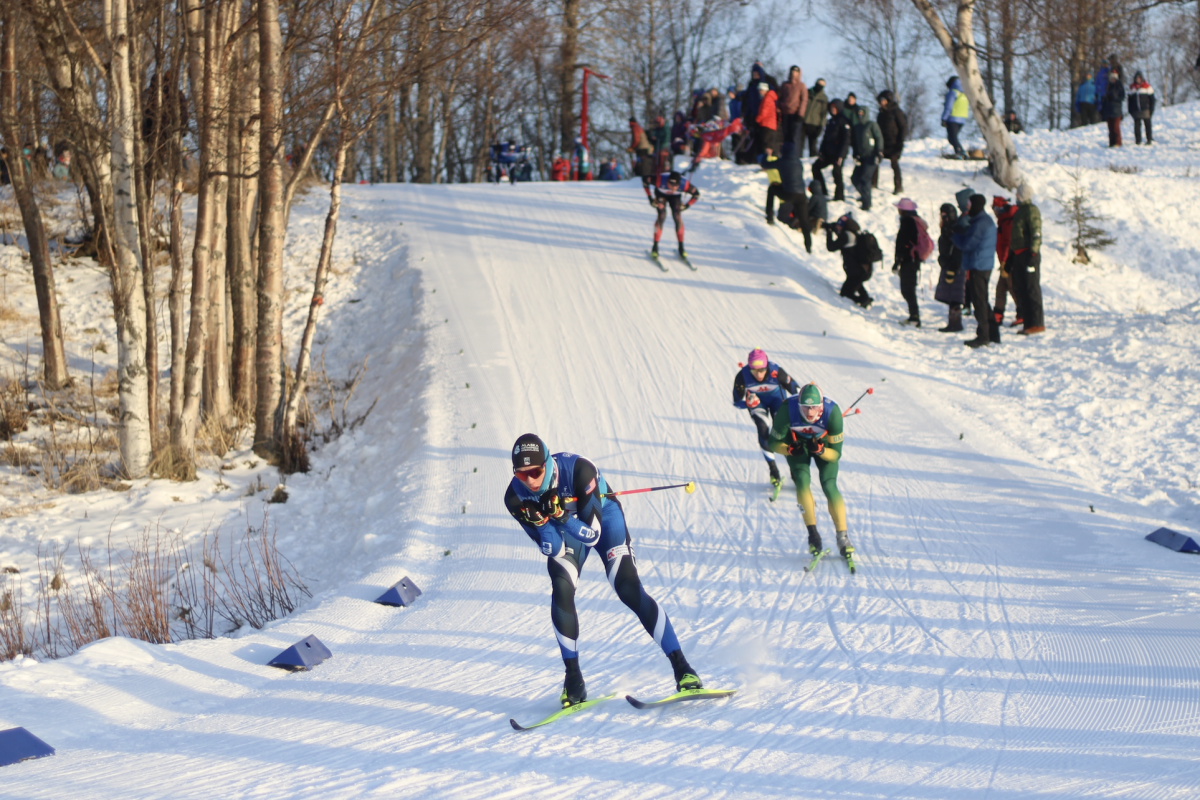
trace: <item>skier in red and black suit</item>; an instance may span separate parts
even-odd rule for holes
[[[668,173],[643,178],[643,187],[651,205],[657,209],[653,246],[651,252],[653,257],[658,258],[658,246],[666,216],[666,208],[670,206],[678,241],[679,256],[685,260],[687,256],[684,246],[684,227],[681,217],[682,212],[696,203],[700,196],[700,191],[678,172],[673,171]],[[681,200],[684,194],[690,195],[690,199],[685,203]]]

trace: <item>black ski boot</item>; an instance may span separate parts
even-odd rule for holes
[[[658,244],[657,240],[653,245],[651,249],[651,255],[654,259],[659,257]]]
[[[776,462],[773,460],[769,462],[770,481],[773,486],[781,484],[782,480],[780,472]]]
[[[686,251],[682,242],[680,242],[678,246],[678,252],[680,258],[686,261],[688,257]]]
[[[702,683],[695,671],[688,663],[681,649],[672,652],[668,656],[673,668],[677,687],[677,691],[702,688]]]
[[[560,699],[563,708],[575,705],[586,700],[587,696],[585,684],[577,658],[564,659],[565,671],[564,684]]]
[[[821,538],[816,525],[807,525],[809,550],[812,555],[816,555],[822,551],[823,547]]]

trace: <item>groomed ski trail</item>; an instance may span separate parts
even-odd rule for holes
[[[1109,796],[1182,799],[1200,793],[1200,633],[1192,563],[1139,540],[1150,524],[1141,508],[1104,497],[1107,515],[1087,512],[1098,497],[1055,473],[995,455],[989,432],[939,405],[969,406],[969,395],[949,380],[924,377],[856,340],[856,315],[843,313],[834,286],[804,269],[794,241],[768,234],[750,198],[709,193],[686,215],[687,243],[705,269],[662,273],[645,258],[653,219],[633,183],[347,187],[344,214],[366,217],[360,228],[402,229],[408,263],[421,271],[418,320],[425,360],[417,367],[386,351],[377,390],[418,397],[411,425],[422,429],[422,446],[388,451],[405,419],[399,412],[372,418],[335,452],[376,483],[337,518],[281,519],[312,533],[391,525],[390,545],[346,553],[348,579],[323,590],[307,610],[258,634],[164,648],[104,641],[63,662],[0,670],[0,722],[25,725],[59,748],[59,756],[4,769],[0,797],[265,796],[496,797],[996,798]],[[539,719],[555,709],[563,673],[550,623],[546,563],[502,508],[511,441],[526,430],[595,461],[617,489],[696,480],[697,493],[663,492],[623,500],[644,584],[672,617],[688,657],[708,687],[740,690],[729,702],[675,706],[648,715],[612,702],[539,731],[515,735],[507,719]],[[729,403],[735,367],[754,346],[843,404],[875,386],[860,415],[850,418],[839,480],[862,568],[853,578],[832,562],[806,576],[807,542],[789,478],[776,504],[765,501],[766,472],[749,419]],[[593,690],[662,697],[673,685],[669,664],[612,590],[593,557],[578,584],[581,666]],[[390,270],[367,267],[361,291],[382,330],[411,303],[410,287]],[[279,648],[315,631],[335,655],[311,673],[288,676],[260,666]],[[426,591],[412,608],[396,612],[367,602],[406,573]],[[834,538],[818,485],[814,485],[822,536]],[[310,475],[300,491],[328,492]]]

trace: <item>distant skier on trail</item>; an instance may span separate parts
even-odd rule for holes
[[[666,208],[670,206],[678,242],[678,250],[680,258],[687,260],[687,254],[684,245],[684,227],[681,217],[682,212],[696,203],[700,196],[700,191],[677,171],[673,171],[643,178],[643,186],[651,206],[657,209],[657,218],[655,223],[654,242],[651,252],[653,258],[658,258],[658,248],[666,215]],[[684,194],[690,195],[690,199],[685,203],[681,200]]]
[[[770,361],[765,351],[756,348],[750,352],[746,364],[736,373],[733,388],[733,403],[735,407],[747,410],[757,429],[759,444],[769,467],[770,481],[773,488],[772,501],[777,498],[782,484],[782,478],[776,462],[776,454],[769,441],[773,421],[777,412],[789,396],[799,392],[799,385],[782,367]]]
[[[609,580],[621,601],[637,614],[643,626],[670,659],[678,690],[702,688],[701,680],[685,659],[669,617],[643,588],[637,570],[621,504],[614,497],[603,497],[613,489],[591,461],[570,453],[551,454],[543,441],[531,432],[517,438],[512,451],[513,476],[504,498],[508,511],[547,558],[547,567],[552,583],[551,617],[566,672],[560,700],[564,708],[586,701],[587,694],[578,659],[579,622],[575,606],[575,588],[583,565],[592,549],[599,553]]]
[[[773,451],[787,456],[788,466],[797,488],[797,498],[807,530],[810,551],[815,557],[822,552],[822,540],[817,528],[815,506],[811,491],[810,463],[815,461],[821,486],[827,500],[829,513],[834,525],[838,549],[854,571],[853,558],[854,548],[848,538],[845,503],[838,489],[836,481],[843,444],[843,417],[839,405],[823,395],[816,383],[808,383],[786,401],[775,415],[769,441]]]

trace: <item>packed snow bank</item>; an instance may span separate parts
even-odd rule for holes
[[[835,295],[844,277],[839,254],[829,254],[818,237],[812,257],[805,256],[797,234],[778,228],[762,235],[787,245],[803,266],[829,281],[821,296],[846,315],[860,319],[858,335],[904,362],[906,368],[943,378],[971,390],[965,406],[982,423],[1002,433],[1001,452],[1070,472],[1092,489],[1139,501],[1163,518],[1194,525],[1200,522],[1200,391],[1200,209],[1193,200],[1200,163],[1200,103],[1163,109],[1155,118],[1156,144],[1109,149],[1104,125],[1064,132],[1034,132],[1016,136],[1023,171],[1034,187],[1043,218],[1043,277],[1047,334],[1027,338],[1005,328],[1002,346],[973,352],[961,345],[974,334],[973,321],[965,321],[966,336],[936,332],[945,322],[946,306],[932,299],[938,266],[926,265],[919,282],[923,329],[913,331],[896,326],[908,314],[895,277],[889,274],[898,222],[890,166],[882,166],[872,212],[862,212],[846,171],[848,203],[830,203],[831,220],[848,211],[879,237],[886,259],[867,286],[877,303],[865,313]],[[940,138],[910,142],[901,161],[907,191],[936,236],[939,207],[965,186],[986,195],[1014,197],[981,171],[984,163],[941,159],[945,144]],[[1058,201],[1074,193],[1074,176],[1076,172],[1094,210],[1110,219],[1102,224],[1117,241],[1110,249],[1091,252],[1092,264],[1074,264],[1073,234]],[[766,177],[750,168],[705,164],[697,181],[748,203],[762,203]],[[951,400],[938,394],[929,398],[932,413]],[[1005,324],[1014,318],[1010,297]]]
[[[646,257],[652,217],[636,184],[347,187],[342,244],[360,253],[323,336],[342,361],[372,357],[362,402],[381,398],[361,428],[316,455],[312,473],[288,484],[294,499],[272,511],[287,549],[319,592],[306,609],[259,632],[164,647],[108,639],[57,662],[0,664],[0,728],[22,724],[60,750],[56,757],[5,768],[2,794],[15,797],[245,796],[530,797],[1081,797],[1193,797],[1197,792],[1199,602],[1193,561],[1141,540],[1180,500],[1131,504],[1111,482],[1115,466],[1093,479],[1037,447],[1077,447],[1062,427],[1031,437],[1021,424],[1045,425],[1048,400],[991,396],[988,381],[1017,365],[1026,382],[1048,383],[1086,348],[1066,333],[1085,324],[1056,293],[1063,264],[1047,268],[1050,336],[968,356],[959,339],[898,329],[900,297],[873,281],[883,314],[862,315],[836,298],[838,264],[826,253],[804,258],[788,231],[767,231],[760,211],[766,183],[752,170],[719,165],[696,174],[705,199],[685,216],[695,274],[669,256],[665,274]],[[710,687],[740,689],[733,699],[640,713],[617,700],[533,734],[514,734],[507,719],[536,720],[555,708],[562,672],[549,618],[546,564],[502,507],[512,439],[528,430],[595,460],[617,489],[696,479],[698,492],[643,495],[624,503],[644,584],[670,614],[690,659]],[[839,479],[862,569],[852,579],[834,558],[803,574],[805,534],[789,489],[772,505],[751,423],[729,403],[736,363],[755,345],[844,404],[869,385],[877,390],[851,420]],[[579,582],[582,664],[591,694],[664,695],[671,687],[669,665],[591,560]],[[960,165],[912,156],[908,180],[925,211],[966,181],[987,185]],[[311,673],[287,674],[263,666],[280,648],[314,632],[335,655]],[[405,573],[426,591],[411,609],[386,609],[369,601]],[[1106,454],[1117,450],[1099,405],[1092,434]],[[893,215],[883,203],[867,225],[890,235]],[[1153,429],[1147,446],[1172,446]],[[820,529],[832,533],[818,499]]]

